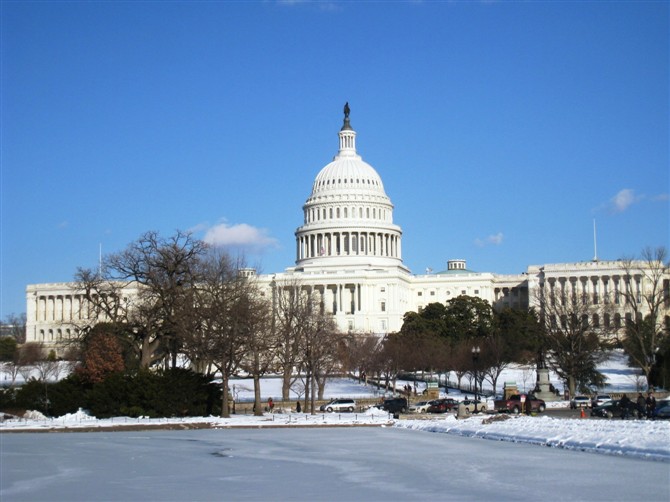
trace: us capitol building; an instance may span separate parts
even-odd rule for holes
[[[529,266],[524,274],[512,275],[474,272],[468,269],[465,259],[449,259],[444,271],[422,275],[413,275],[402,261],[402,229],[393,222],[393,206],[378,172],[357,153],[355,132],[350,123],[349,108],[346,104],[344,122],[339,134],[339,150],[332,161],[317,174],[310,194],[303,206],[303,223],[296,231],[296,265],[276,274],[258,275],[250,268],[244,272],[257,280],[265,295],[271,295],[274,288],[296,283],[311,293],[315,294],[343,331],[383,334],[400,330],[405,312],[419,310],[430,303],[443,303],[460,295],[474,296],[488,301],[495,309],[512,308],[528,309],[537,288],[546,283],[596,296],[618,292],[624,274],[619,261],[597,261]],[[71,337],[77,326],[96,321],[87,318],[84,297],[73,282],[27,285],[27,341],[57,348],[60,341]],[[634,276],[635,288],[644,288],[644,274]],[[137,292],[129,286],[128,296]]]

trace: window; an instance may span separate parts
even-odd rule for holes
[[[430,291],[430,296],[435,296],[435,291]]]
[[[420,297],[422,296],[422,292],[420,291],[416,294]]]
[[[386,311],[386,303],[387,302],[383,301],[381,303],[381,311],[384,312]]]

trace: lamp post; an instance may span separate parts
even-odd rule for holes
[[[475,345],[472,349],[472,358],[474,371],[475,387],[474,392],[475,390],[474,413],[478,413],[477,406],[478,395],[477,390],[478,375],[477,370],[477,365],[480,353],[480,347]]]

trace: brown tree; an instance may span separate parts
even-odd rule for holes
[[[77,367],[76,372],[84,379],[92,383],[96,383],[102,381],[110,374],[124,371],[125,367],[122,347],[118,339],[113,333],[109,333],[102,330],[98,330],[87,337],[86,344],[82,351],[82,358],[81,365]]]

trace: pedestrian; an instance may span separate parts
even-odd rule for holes
[[[268,408],[271,413],[273,412],[274,404],[273,399],[270,397],[268,400]]]
[[[623,393],[619,403],[621,408],[621,417],[622,419],[626,419],[628,417],[629,409],[631,405],[631,401],[630,400],[625,393]]]
[[[301,405],[300,401],[297,401],[296,407],[296,411],[297,413],[301,413]]]
[[[646,414],[646,409],[647,405],[646,400],[641,392],[640,392],[636,401],[637,407],[638,418],[642,418],[647,415]]]
[[[647,418],[651,419],[652,418],[653,418],[656,407],[656,401],[654,396],[652,392],[648,392],[648,396],[646,400],[646,406]]]

